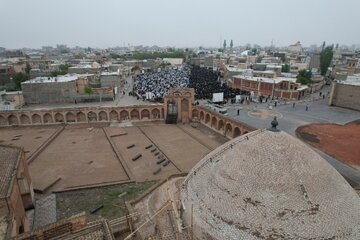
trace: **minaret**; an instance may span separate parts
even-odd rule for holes
[[[224,40],[223,47],[224,53],[226,49],[226,40]]]
[[[231,40],[230,45],[230,50],[232,53],[233,47],[233,40]]]

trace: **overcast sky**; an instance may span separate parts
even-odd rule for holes
[[[226,38],[228,45],[232,38],[235,46],[248,44],[270,45],[271,41],[277,46],[286,46],[300,40],[305,47],[311,44],[321,45],[324,40],[328,43],[335,43],[351,45],[360,43],[360,33],[359,29],[360,21],[360,0],[55,0],[0,0],[0,47],[13,48],[51,46],[58,44],[66,44],[71,47],[77,46],[88,47],[105,47],[136,45],[150,45],[184,47],[207,46],[219,47],[222,41]]]

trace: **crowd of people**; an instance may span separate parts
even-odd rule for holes
[[[187,66],[180,69],[174,70],[174,69],[153,73],[145,73],[137,75],[134,80],[134,91],[138,93],[139,95],[144,96],[148,93],[151,93],[153,100],[158,101],[162,99],[167,93],[170,88],[179,88],[177,87],[184,88],[189,86],[190,67]]]
[[[151,100],[161,101],[170,88],[178,88],[176,87],[184,88],[189,87],[195,89],[195,99],[212,99],[214,93],[224,92],[224,101],[230,101],[235,99],[235,96],[240,94],[240,90],[229,88],[226,84],[222,84],[220,80],[220,72],[205,68],[193,65],[188,65],[178,70],[172,70],[174,69],[153,73],[145,73],[137,75],[134,80],[134,92],[136,92],[145,100],[147,92],[152,94]]]
[[[189,83],[189,87],[195,89],[195,99],[212,99],[213,93],[218,93],[223,92],[225,101],[235,98],[235,96],[240,94],[240,91],[237,89],[233,89],[224,84],[221,83],[220,78],[220,72],[211,70],[211,69],[204,68],[197,66],[191,66],[191,73]]]

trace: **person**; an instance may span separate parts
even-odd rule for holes
[[[237,114],[239,117],[240,111],[240,109],[237,109]]]
[[[323,95],[323,99],[325,99],[325,95],[323,93],[322,97]]]
[[[309,107],[307,103],[306,106],[306,111],[308,111]]]
[[[293,102],[293,108],[295,108],[295,102]]]
[[[277,101],[275,101],[274,105],[276,108],[277,104]]]

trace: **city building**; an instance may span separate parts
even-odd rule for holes
[[[233,77],[232,81],[229,83],[230,87],[238,89],[254,94],[254,96],[269,96],[277,98],[288,99],[299,99],[305,95],[308,87],[300,84],[296,82],[296,78],[274,77],[273,78],[265,77],[259,77],[242,75],[238,75]]]
[[[92,74],[68,74],[63,76],[53,77],[40,77],[26,81],[21,84],[23,96],[26,104],[43,103],[67,103],[94,101],[106,101],[113,100],[113,87],[107,87],[102,88],[96,87],[91,87],[91,92],[86,92],[85,87],[90,85],[94,80],[95,76]]]
[[[332,82],[330,93],[329,105],[353,109],[358,110],[360,110],[360,74],[356,74],[352,76],[348,76],[346,80],[336,80]]]
[[[29,220],[26,214],[26,210],[33,208],[34,196],[33,187],[29,172],[27,163],[23,149],[17,147],[0,145],[0,224],[0,239],[7,239],[21,233],[29,231]]]

